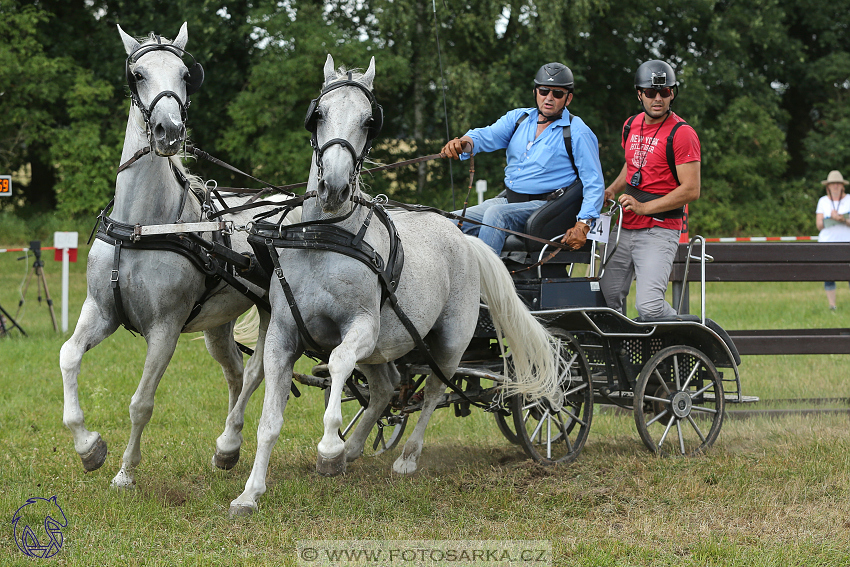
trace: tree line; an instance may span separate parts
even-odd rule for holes
[[[491,123],[511,108],[533,106],[532,79],[541,64],[560,60],[573,70],[577,86],[570,110],[583,118],[598,136],[606,182],[613,180],[622,165],[621,128],[627,117],[640,111],[633,87],[633,75],[640,62],[658,57],[672,63],[681,86],[673,109],[696,128],[702,143],[702,197],[691,206],[691,230],[708,236],[814,234],[814,207],[827,171],[840,168],[850,177],[850,54],[847,47],[850,0],[663,0],[653,5],[616,0],[535,1],[447,0],[195,0],[0,0],[0,174],[23,172],[27,185],[18,185],[15,198],[0,202],[0,207],[23,217],[42,210],[82,218],[103,208],[111,198],[130,101],[124,75],[125,54],[115,24],[140,37],[152,31],[170,38],[188,21],[188,49],[206,70],[206,81],[188,110],[191,141],[197,146],[253,175],[281,185],[306,180],[311,152],[303,121],[309,101],[319,93],[326,54],[348,68],[365,68],[373,55],[376,59],[375,95],[384,108],[385,126],[370,156],[377,162],[388,163],[438,152],[447,138]],[[441,160],[364,178],[370,192],[447,208],[461,205],[467,193],[467,165]],[[500,190],[505,155],[498,153],[477,156],[475,178],[488,180],[491,195]],[[196,162],[189,169],[224,186],[252,186],[213,164]]]

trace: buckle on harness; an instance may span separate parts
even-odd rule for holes
[[[119,271],[118,269],[114,269],[112,270],[111,271],[111,277],[110,282],[114,284],[118,284],[119,275]]]

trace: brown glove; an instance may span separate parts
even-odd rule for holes
[[[460,154],[471,150],[471,144],[467,141],[457,138],[451,140],[445,145],[441,151],[441,155],[444,157],[448,157],[456,159],[460,159]]]
[[[561,242],[569,246],[572,250],[576,250],[582,247],[586,242],[586,236],[590,230],[590,226],[582,221],[577,221],[576,225],[567,231]]]

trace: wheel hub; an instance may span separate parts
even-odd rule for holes
[[[692,400],[690,396],[687,392],[681,391],[673,394],[671,401],[672,412],[679,418],[685,418],[690,414],[692,406]]]

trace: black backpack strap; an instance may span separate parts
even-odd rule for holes
[[[637,114],[630,117],[627,121],[624,127],[622,136],[623,140],[623,145],[625,146],[630,130],[632,124],[638,115]]]
[[[569,124],[563,128],[563,135],[565,147],[569,158],[577,179],[580,179],[578,170],[576,166],[571,141],[571,128]],[[521,123],[528,118],[529,114],[524,112],[517,120],[511,136],[511,139]],[[569,113],[569,122],[571,122],[573,115]]]
[[[562,128],[565,147],[573,169],[576,175],[576,179],[580,181],[579,173],[575,162],[571,140],[571,125],[569,124]],[[569,121],[571,124],[572,115],[569,115]]]
[[[678,178],[676,168],[673,144],[674,134],[679,127],[688,124],[683,121],[675,124],[667,138],[666,153],[668,166],[676,182],[677,186],[681,184]]]

